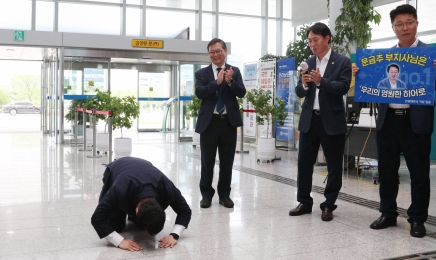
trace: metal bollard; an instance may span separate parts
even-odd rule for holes
[[[81,146],[78,142],[78,112],[79,111],[75,110],[75,122],[74,127],[75,125],[74,136],[74,140],[75,141],[71,142],[71,146],[76,147]]]
[[[86,109],[83,109],[82,114],[83,112],[83,148],[79,149],[79,151],[91,151],[91,149],[89,148],[87,148],[86,143],[86,122],[87,124],[86,115]]]
[[[102,164],[102,165],[106,165],[112,162],[112,152],[113,154],[112,145],[112,115],[113,115],[112,111],[109,111],[108,120],[108,128],[109,142],[109,146],[108,157],[109,159],[107,164],[103,163]]]
[[[92,151],[93,149],[93,155],[89,155],[86,157],[91,158],[98,158],[102,157],[101,155],[97,155],[96,152],[97,147],[96,142],[96,117],[95,108],[92,113],[93,129],[93,146]]]

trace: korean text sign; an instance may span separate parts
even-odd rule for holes
[[[356,74],[355,93],[355,102],[361,102],[390,103],[417,105],[433,106],[434,102],[435,72],[433,61],[436,57],[436,48],[428,47],[413,47],[411,48],[369,49],[358,49],[356,52],[356,64],[360,71]]]

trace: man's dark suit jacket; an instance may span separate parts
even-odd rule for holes
[[[434,106],[424,106],[410,105],[410,118],[412,131],[417,134],[430,134],[433,132],[434,110]],[[389,105],[390,104],[379,104],[379,108],[378,115],[376,123],[376,129],[381,130],[384,122]],[[419,41],[417,47],[424,47],[429,45]]]
[[[195,131],[200,134],[204,132],[211,121],[217,102],[217,96],[218,86],[214,76],[212,65],[206,67],[199,70],[195,73],[196,85],[195,93],[198,98],[202,100],[202,103],[199,112],[198,119]],[[233,78],[234,82],[230,88],[223,80],[225,86],[222,93],[227,113],[227,115],[231,125],[236,128],[243,125],[238,103],[236,97],[242,98],[245,96],[246,90],[244,86],[242,76],[238,68],[232,66],[234,72]],[[230,69],[231,65],[226,64],[226,69]]]
[[[104,176],[102,194],[100,194],[100,201],[91,219],[91,222],[101,239],[114,231],[108,222],[111,212],[121,210],[133,218],[134,222],[136,214],[135,210],[138,203],[142,198],[151,196],[165,209],[169,206],[178,214],[175,223],[187,227],[190,221],[191,215],[191,210],[181,193],[174,185],[160,170],[156,168],[149,162],[142,159],[131,157],[123,157],[107,165]]]
[[[345,109],[343,97],[348,91],[350,87],[351,78],[352,74],[351,69],[351,63],[350,59],[337,53],[332,50],[329,60],[320,83],[318,97],[322,123],[327,134],[334,135],[344,134],[347,130],[345,115]],[[309,90],[305,90],[300,76],[299,82],[296,87],[296,95],[301,98],[305,97],[300,118],[298,130],[306,134],[310,129],[316,92],[316,84],[313,82],[308,83]],[[316,56],[314,55],[306,61],[309,67],[307,71],[316,70]]]

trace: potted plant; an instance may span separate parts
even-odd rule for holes
[[[275,156],[275,138],[269,137],[270,129],[270,125],[272,128],[272,123],[276,123],[282,126],[284,125],[284,121],[287,116],[287,113],[285,109],[285,103],[283,99],[277,97],[273,99],[272,94],[270,90],[265,91],[264,89],[254,89],[247,92],[246,96],[247,100],[253,104],[254,109],[256,113],[256,121],[258,126],[266,124],[266,130],[267,128],[266,136],[262,136],[258,135],[258,139],[257,154],[258,160],[263,159],[267,160],[267,162],[274,160]],[[273,100],[276,100],[274,105]]]
[[[111,109],[113,113],[112,122],[112,126],[113,130],[117,129],[121,129],[121,137],[114,139],[114,148],[115,158],[119,158],[130,155],[132,150],[132,139],[123,137],[123,128],[129,129],[132,127],[134,119],[138,117],[140,110],[138,102],[134,96],[126,96],[122,98],[114,97],[111,98]]]
[[[85,106],[86,100],[71,100],[70,106],[69,106],[67,114],[65,114],[65,118],[67,122],[71,122],[72,126],[72,131],[74,134],[76,130],[75,128],[77,123],[78,128],[77,131],[77,135],[82,137],[83,133],[83,118],[82,114],[79,114],[76,122],[75,115],[76,108],[82,108]]]
[[[191,95],[192,102],[191,100],[187,106],[187,113],[193,120],[198,117],[198,112],[200,108],[202,102],[201,99],[200,99],[194,95]],[[195,128],[194,126],[193,133],[193,141],[192,145],[195,147],[200,145],[200,134],[199,134],[195,132]]]
[[[97,133],[96,138],[96,145],[99,151],[109,151],[109,135],[107,131],[107,117],[104,115],[96,115],[96,121],[102,120],[106,123],[105,124],[104,132],[101,132]],[[112,110],[112,101],[111,92],[109,91],[101,91],[97,89],[96,96],[97,96],[96,103],[96,110],[104,111],[108,111]]]

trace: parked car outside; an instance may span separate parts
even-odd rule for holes
[[[22,101],[24,102],[15,102],[5,105],[2,106],[2,109],[3,113],[8,113],[12,115],[21,114],[39,114],[41,109],[40,110],[40,106],[37,106],[30,102],[26,102]]]

